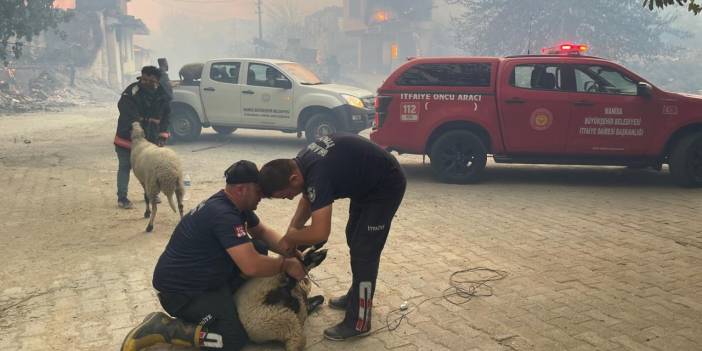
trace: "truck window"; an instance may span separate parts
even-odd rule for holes
[[[226,83],[234,84],[238,84],[239,72],[241,64],[237,62],[220,62],[218,63],[213,63],[210,70],[210,78],[215,81]]]
[[[491,76],[491,63],[427,63],[425,64],[418,64],[407,69],[397,80],[396,84],[403,86],[460,86],[489,87]]]
[[[247,74],[247,85],[270,87],[275,87],[275,80],[287,80],[287,78],[275,68],[267,65],[254,63],[250,63]]]
[[[516,66],[512,72],[510,79],[510,84],[515,87],[528,89],[551,90],[565,90],[564,87],[562,75],[562,70],[559,65],[537,64],[521,64]]]
[[[576,88],[578,92],[597,93],[628,95],[637,95],[637,83],[629,77],[610,67],[598,65],[575,65],[575,72]]]
[[[315,85],[322,84],[321,80],[317,76],[317,75],[305,67],[299,64],[295,63],[283,63],[279,65],[285,72],[289,74],[295,79],[299,82],[304,85]]]

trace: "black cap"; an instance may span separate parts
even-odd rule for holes
[[[231,165],[224,173],[226,179],[226,183],[229,184],[254,183],[258,182],[259,172],[256,164],[250,161],[246,160],[241,160]]]

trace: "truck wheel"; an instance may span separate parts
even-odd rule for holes
[[[669,164],[672,177],[677,184],[684,187],[702,187],[702,133],[695,133],[684,137],[677,143],[671,155]]]
[[[197,115],[193,111],[186,108],[174,108],[171,115],[170,124],[171,134],[176,141],[195,141],[200,135],[202,127]]]
[[[319,113],[312,116],[308,121],[305,128],[305,136],[307,141],[311,143],[322,137],[335,133],[337,131],[337,127],[332,119],[328,114],[323,113]]]
[[[432,167],[437,178],[441,181],[447,183],[461,184],[472,183],[479,181],[485,167],[487,158],[487,152],[482,140],[473,133],[466,130],[455,130],[444,133],[434,142],[429,154]]]
[[[219,126],[212,126],[212,127],[218,134],[223,135],[229,135],[233,133],[237,128],[233,127]]]

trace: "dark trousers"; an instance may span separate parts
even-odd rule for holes
[[[203,325],[202,331],[208,333],[215,333],[221,335],[223,348],[212,348],[202,347],[203,350],[217,350],[230,351],[241,350],[247,343],[248,337],[240,320],[235,306],[231,287],[226,285],[216,291],[209,291],[194,297],[189,297],[185,295],[170,293],[159,293],[158,296],[163,309],[172,316],[190,324]]]
[[[158,297],[163,308],[170,315],[187,323],[198,325],[203,324],[203,332],[215,333],[222,336],[223,348],[212,348],[202,347],[201,350],[214,350],[231,351],[240,350],[248,343],[248,337],[244,328],[240,321],[234,301],[233,293],[246,282],[240,275],[231,278],[230,283],[217,290],[205,292],[196,296],[191,296],[175,293],[159,293]],[[253,240],[254,247],[259,254],[267,255],[268,247],[263,241]]]
[[[117,184],[117,194],[118,200],[126,199],[128,191],[128,186],[130,178],[131,164],[130,160],[131,150],[129,149],[123,148],[115,145],[115,150],[117,155],[118,161]]]
[[[380,261],[380,257],[390,230],[392,220],[404,196],[406,181],[401,169],[398,164],[390,173],[388,178],[378,187],[377,192],[382,192],[384,196],[376,196],[364,201],[351,200],[349,212],[349,218],[346,228],[347,243],[350,249],[351,266],[353,277],[353,281],[348,293],[348,301],[344,323],[358,331],[366,331],[371,329],[371,311]]]

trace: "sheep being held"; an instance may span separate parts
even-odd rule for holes
[[[132,132],[131,164],[133,172],[143,188],[146,207],[144,218],[150,218],[146,231],[152,232],[157,209],[156,197],[161,191],[165,195],[172,210],[176,212],[172,194],[176,195],[180,217],[183,217],[183,202],[184,190],[182,166],[177,154],[171,149],[164,147],[159,147],[148,141],[141,126],[138,122],[134,122]]]
[[[320,296],[307,300],[311,287],[308,277],[298,282],[281,272],[276,276],[250,279],[235,293],[234,299],[241,322],[251,341],[258,343],[273,341],[283,342],[287,351],[301,351],[305,349],[306,339],[303,328],[307,316],[312,310],[323,302],[324,298]],[[326,258],[327,249],[317,250],[315,246],[305,251],[303,258],[303,264],[307,271],[317,266]]]

